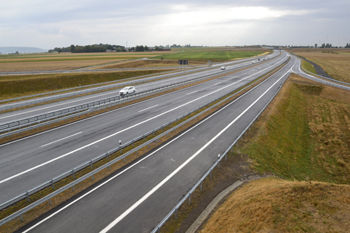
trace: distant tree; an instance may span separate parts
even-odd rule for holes
[[[72,44],[70,47],[71,54],[72,53],[76,52],[74,51],[75,47],[73,44]]]
[[[148,46],[145,46],[144,49],[146,51],[149,49]]]
[[[18,50],[17,52],[16,50],[15,54],[19,54]]]
[[[315,48],[317,48],[317,42],[315,45]]]
[[[347,43],[345,47],[346,48],[350,48],[350,43]]]
[[[57,53],[60,53],[62,52],[62,49],[60,48],[59,47],[57,51],[59,52]]]
[[[155,46],[155,50],[158,51],[160,48],[157,46]]]

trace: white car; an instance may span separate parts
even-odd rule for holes
[[[125,87],[119,91],[119,95],[122,96],[133,93],[137,92],[136,91],[136,90],[134,86],[129,86]]]
[[[226,68],[227,67],[223,66],[219,69],[224,70],[226,70]]]

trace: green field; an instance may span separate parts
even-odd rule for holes
[[[239,58],[243,58],[255,56],[256,56],[264,53],[268,51],[204,51],[200,52],[183,52],[168,54],[162,54],[163,59],[180,59],[199,60],[230,60]],[[160,58],[160,56],[158,56],[154,58]]]

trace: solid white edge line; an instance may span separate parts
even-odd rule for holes
[[[219,91],[237,83],[249,78],[271,67],[271,66],[270,66],[258,72],[240,80],[236,82],[230,84],[224,87],[220,88],[215,91],[209,93],[186,103],[178,106],[172,109],[166,111],[162,113],[129,127],[119,131],[115,133],[98,140],[76,149],[60,156],[33,167],[17,174],[7,178],[0,181],[0,184],[5,182],[22,175],[36,169],[48,164],[65,157],[76,152],[86,148],[97,143],[105,140],[137,126],[152,120],[175,110],[205,97]],[[273,65],[271,65],[273,66],[283,61],[282,59],[281,61]]]
[[[143,109],[137,112],[141,112],[155,107],[159,105],[157,103],[156,105]]]
[[[191,161],[201,152],[207,147],[223,133],[233,124],[244,114],[271,89],[274,85],[282,79],[286,74],[290,72],[290,70],[289,70],[271,86],[259,97],[247,108],[238,116],[215,136],[201,148],[196,152],[182,164],[175,170],[164,179],[140,199],[130,207],[122,214],[101,231],[99,232],[102,233],[106,233],[111,229],[136,208],[144,201],[155,192],[182,169],[185,166]]]
[[[41,146],[41,147],[45,147],[46,146],[54,143],[60,141],[74,136],[82,133],[83,132],[79,132],[77,133],[63,138],[49,143]]]
[[[36,227],[49,219],[62,211],[77,202],[82,199],[86,196],[103,186],[122,174],[129,170],[154,154],[165,147],[184,135],[188,132],[192,130],[200,125],[226,108],[237,101],[239,99],[249,93],[247,92],[233,101],[229,104],[220,109],[216,112],[211,115],[192,127],[181,134],[167,143],[146,156],[135,163],[126,168],[122,171],[104,182],[73,201],[68,204],[55,212],[49,216],[37,223],[23,232],[23,233],[27,233],[28,232]],[[283,77],[286,73],[279,79],[283,78]],[[270,88],[274,85],[276,84],[273,84]],[[288,70],[287,73],[289,72]]]

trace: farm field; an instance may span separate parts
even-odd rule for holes
[[[192,60],[189,65],[194,65],[203,64],[209,60],[216,61],[224,61],[260,55],[269,52],[269,50],[254,48],[256,49],[238,49],[223,47],[201,47],[199,48],[180,48],[176,48],[172,51],[148,52],[132,52],[110,53],[84,53],[78,54],[74,53],[34,54],[6,55],[0,55],[0,72],[42,71],[59,70],[70,70],[93,67],[107,69],[120,68],[135,68],[150,67],[173,66],[177,66],[177,61],[159,61],[155,62],[147,61],[136,61],[130,64],[129,60],[142,59],[142,58],[159,59],[162,57],[166,60],[188,59]],[[129,61],[126,63],[120,63],[124,61]],[[184,50],[187,52],[182,52]]]
[[[263,51],[211,51],[191,52],[193,51],[175,53],[171,54],[164,54],[161,56],[165,59],[185,59],[192,60],[205,61],[209,60],[214,61],[221,61],[232,60],[240,58],[244,58],[256,56],[264,54],[268,54],[268,53],[267,49]],[[160,56],[156,57],[154,58],[160,58]]]
[[[135,59],[148,58],[163,54],[162,52],[152,53],[153,52],[146,53],[140,52],[136,53],[132,52],[128,53],[90,53],[78,54],[72,53],[50,54],[6,55],[0,55],[0,72],[8,72],[31,71],[39,71],[62,70],[78,69],[87,67],[91,66],[107,64],[115,62],[119,62],[125,60]]]
[[[99,69],[107,69],[126,68],[136,68],[155,67],[165,67],[178,66],[178,60],[155,60],[151,59],[153,60],[142,60],[132,61],[115,64],[103,66],[96,67]],[[194,62],[190,62],[189,65],[207,65],[209,64],[205,62],[193,61]]]
[[[336,79],[340,81],[346,82],[350,82],[350,49],[336,49],[320,50],[313,51],[308,50],[302,51],[304,50],[299,50],[293,51],[295,54],[304,57],[313,62],[314,62],[323,68],[327,74]]]
[[[236,154],[248,158],[251,168],[260,173],[270,172],[287,179],[268,178],[252,181],[233,193],[217,210],[202,229],[201,233],[212,232],[349,232],[350,228],[347,224],[350,220],[350,101],[350,95],[347,91],[328,86],[306,79],[292,73],[280,92],[267,108],[239,146],[235,150]]]

